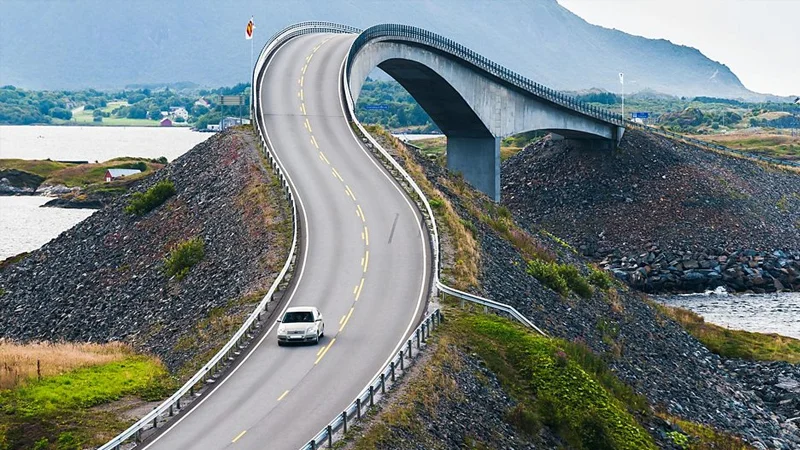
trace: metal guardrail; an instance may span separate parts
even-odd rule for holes
[[[286,176],[274,157],[262,133],[258,114],[253,115],[265,154],[275,173],[280,179],[282,188],[292,207],[293,235],[289,255],[281,271],[266,295],[229,341],[206,364],[169,398],[126,430],[98,449],[101,450],[117,449],[124,443],[132,439],[141,442],[144,429],[157,428],[162,416],[171,417],[182,409],[181,400],[188,395],[194,398],[195,390],[218,374],[234,356],[238,355],[252,335],[253,331],[260,326],[261,318],[279,285],[284,282],[295,260],[299,230],[297,206]],[[266,60],[277,47],[289,39],[298,35],[323,31],[330,32],[357,33],[359,29],[326,22],[303,22],[282,30],[272,37],[263,48],[255,68],[262,68]],[[258,89],[251,89],[254,100]],[[260,71],[254,71],[254,81]],[[253,87],[258,85],[253,83]]]
[[[366,29],[356,38],[349,52],[346,68],[346,75],[349,79],[353,58],[362,48],[370,42],[382,40],[398,40],[417,43],[459,58],[464,61],[514,86],[557,105],[618,126],[624,126],[624,121],[622,116],[605,109],[593,106],[550,88],[546,87],[500,65],[456,42],[440,35],[417,27],[397,24],[381,24]]]
[[[536,331],[543,336],[549,336],[526,317],[516,309],[509,305],[481,297],[452,288],[439,282],[439,288],[442,293],[459,298],[463,301],[466,300],[507,314],[519,321],[528,327]]]
[[[361,419],[370,407],[386,393],[387,382],[394,383],[407,372],[414,359],[423,349],[427,339],[431,336],[431,332],[441,324],[442,318],[441,310],[437,308],[424,319],[399,350],[382,370],[361,392],[349,405],[307,443],[301,450],[316,450],[326,444],[332,448],[334,434],[341,430],[345,434],[348,429],[348,421],[354,418]]]
[[[670,131],[656,128],[632,122],[628,122],[627,126],[671,138],[688,142],[705,148],[727,152],[739,155],[748,158],[753,159],[772,164],[800,167],[800,161],[783,160],[764,156],[754,153],[742,150],[734,149],[726,146],[697,139],[686,136]]]

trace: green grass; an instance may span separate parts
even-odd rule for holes
[[[376,423],[365,432],[358,432],[359,438],[354,444],[355,449],[390,447],[396,436],[413,436],[415,442],[436,443],[436,437],[419,424],[418,414],[435,413],[437,404],[443,397],[451,402],[466,402],[456,382],[447,372],[460,371],[458,355],[452,348],[457,346],[462,354],[473,354],[485,362],[487,368],[496,375],[503,388],[518,405],[505,413],[506,420],[534,442],[542,427],[548,427],[566,442],[566,447],[578,450],[601,449],[656,449],[653,440],[631,413],[646,414],[648,407],[645,399],[635,394],[628,386],[616,379],[601,360],[585,347],[533,334],[517,324],[496,316],[450,311],[445,322],[436,335],[438,342],[437,353],[416,380],[410,382],[404,398],[394,402]],[[481,443],[490,449],[492,443]]]
[[[46,179],[55,173],[66,168],[75,166],[74,164],[70,164],[47,160],[34,160],[12,159],[0,159],[0,170],[6,170],[13,169],[34,174]]]
[[[535,259],[528,261],[528,273],[532,275],[547,287],[557,292],[563,296],[568,296],[570,291],[574,292],[581,297],[586,298],[591,297],[593,290],[589,283],[580,273],[576,267],[569,264],[560,264],[554,261],[546,261]]]
[[[694,136],[701,140],[718,143],[733,149],[753,152],[780,159],[786,159],[795,160],[800,159],[800,138],[788,135],[770,134],[760,134],[756,135],[748,134],[738,134],[735,133],[726,135],[708,135]]]
[[[657,414],[662,418],[679,426],[683,432],[679,431],[674,431],[667,433],[668,437],[680,448],[686,450],[754,450],[754,448],[744,443],[741,439],[708,426],[680,419],[676,417],[663,414]]]
[[[704,321],[703,317],[688,310],[656,304],[656,308],[682,325],[688,332],[702,343],[711,351],[723,357],[765,361],[784,361],[794,364],[800,363],[800,340],[773,334],[756,333],[740,330],[730,330]]]
[[[166,201],[170,197],[176,193],[174,183],[170,180],[161,180],[145,192],[135,192],[131,198],[128,205],[124,208],[127,213],[141,216],[151,211]]]
[[[71,371],[64,374],[26,383],[19,388],[0,391],[0,448],[33,448],[38,443],[40,449],[82,448],[99,445],[110,438],[127,424],[112,414],[99,414],[91,410],[92,407],[109,403],[126,396],[135,396],[145,400],[163,399],[174,387],[174,383],[158,360],[144,356],[132,355],[121,361]]]
[[[159,121],[147,119],[137,119],[110,117],[103,117],[101,122],[94,122],[93,110],[81,110],[73,110],[73,118],[69,121],[57,121],[61,124],[75,123],[83,125],[106,126],[150,126],[148,127],[160,126]],[[103,108],[97,108],[104,112],[110,113],[117,107],[127,105],[127,102],[109,102],[107,106]]]
[[[205,254],[204,243],[203,238],[196,237],[174,245],[164,262],[165,272],[168,277],[174,277],[179,280],[183,279],[188,273],[192,266],[201,261]]]

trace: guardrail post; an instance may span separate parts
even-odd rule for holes
[[[401,350],[399,353],[400,359],[400,366],[401,370],[405,371],[404,364],[404,351]]]
[[[139,430],[137,430],[134,436],[134,439],[136,443],[141,443],[142,441],[142,432],[140,428]]]
[[[180,402],[181,398],[179,397],[176,402],[177,408],[179,411],[181,408],[181,406]]]
[[[360,421],[361,417],[361,401],[360,397],[356,399],[357,415],[357,417]]]
[[[419,329],[417,329],[415,334],[416,334],[417,348],[419,351],[421,347],[420,342],[420,334]]]
[[[343,427],[343,431],[346,435],[347,431],[347,416],[346,411],[343,411],[342,413]]]
[[[153,420],[153,428],[156,429],[157,429],[158,423],[158,416],[155,416]]]
[[[313,438],[309,443],[311,447],[311,450],[316,450],[316,442]]]
[[[371,384],[369,388],[369,397],[370,407],[374,406],[374,388]]]
[[[174,414],[173,409],[173,405],[170,405],[169,411],[169,415],[171,418]]]
[[[409,356],[410,359],[413,355],[412,354],[412,341],[410,338],[407,342],[407,353]]]
[[[396,378],[395,375],[395,364],[393,360],[390,364],[391,374],[391,379],[394,384]]]
[[[380,374],[381,392],[383,394],[385,394],[385,374],[383,373]]]

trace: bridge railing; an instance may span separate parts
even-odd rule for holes
[[[533,94],[550,102],[581,113],[599,120],[621,126],[625,126],[622,116],[605,109],[589,105],[565,94],[537,83],[492,61],[485,57],[452,40],[432,32],[416,27],[398,24],[383,24],[367,28],[356,39],[351,47],[348,57],[346,71],[348,78],[351,70],[351,66],[356,54],[366,45],[370,42],[378,40],[399,40],[418,43],[456,57],[518,88]]]

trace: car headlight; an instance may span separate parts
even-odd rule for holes
[[[283,335],[287,334],[286,333],[286,331],[285,327],[281,326],[278,329],[278,334]]]
[[[311,326],[306,330],[306,334],[316,334],[317,330],[316,326]]]

